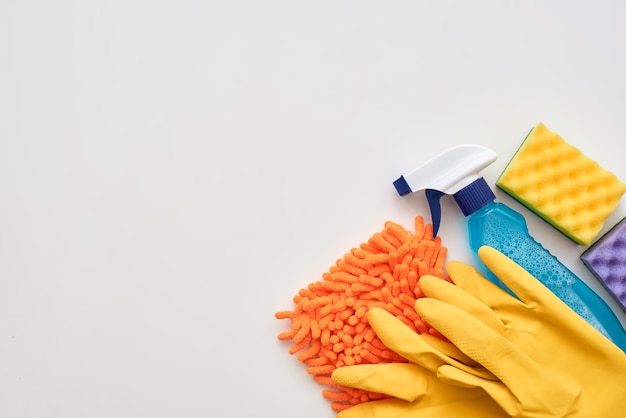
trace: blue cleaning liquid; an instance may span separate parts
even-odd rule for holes
[[[612,310],[600,297],[569,269],[559,262],[557,258],[529,235],[526,222],[522,215],[502,203],[491,201],[468,216],[468,226],[470,246],[475,253],[483,245],[490,246],[500,251],[521,266],[540,281],[573,310],[623,350],[626,351],[626,332]],[[510,291],[493,273],[487,272],[488,278],[505,290]]]

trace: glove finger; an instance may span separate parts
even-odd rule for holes
[[[504,384],[499,381],[492,381],[483,379],[453,367],[444,365],[437,371],[437,377],[444,383],[455,385],[467,388],[482,388],[492,399],[496,400],[502,409],[510,416],[515,416],[519,414],[519,409],[517,406],[517,400]]]
[[[399,418],[410,417],[410,414],[414,414],[409,403],[399,399],[383,399],[385,400],[380,400],[361,403],[350,407],[340,412],[336,416],[336,418]]]
[[[460,308],[432,298],[421,298],[415,304],[416,310],[427,322],[445,336],[463,352],[475,361],[493,372],[498,379],[507,378],[501,374],[504,369],[500,366],[514,358],[518,357],[518,351],[504,337],[470,314]]]
[[[497,332],[503,333],[505,326],[500,319],[490,307],[488,301],[490,293],[489,292],[496,289],[481,289],[482,283],[476,284],[476,282],[485,282],[490,283],[469,266],[459,263],[450,263],[447,268],[451,279],[456,283],[458,282],[461,286],[455,285],[433,276],[423,276],[419,281],[419,286],[426,296],[437,299],[458,307],[478,318]],[[478,292],[481,295],[477,298],[473,293],[461,287],[466,286]],[[498,291],[502,290],[493,285]]]
[[[493,282],[485,277],[475,268],[467,264],[456,261],[452,261],[445,266],[450,278],[455,285],[471,294],[488,306],[492,308],[496,308],[503,304],[503,302],[507,304],[512,302],[519,303],[517,300],[510,298],[505,298],[509,293]]]
[[[346,366],[335,369],[332,374],[332,380],[337,384],[353,388],[387,395],[410,402],[426,397],[432,398],[423,402],[442,403],[449,400],[470,399],[478,396],[471,391],[464,390],[468,388],[473,388],[479,386],[464,386],[455,380],[452,386],[441,381],[432,373],[415,364],[407,363],[386,363],[382,364],[364,364],[352,366]],[[447,366],[454,370],[460,370],[452,366]]]
[[[368,322],[374,330],[385,346],[404,357],[417,363],[417,358],[422,357],[421,365],[429,370],[433,372],[443,363],[449,361],[448,357],[470,365],[476,365],[476,363],[453,345],[441,339],[428,334],[419,334],[414,331],[392,314],[385,310],[380,308],[371,308],[367,313]]]
[[[486,378],[496,379],[493,375],[457,349],[447,347],[446,352],[457,355],[462,359],[454,358],[435,348],[427,342],[433,340],[426,340],[390,313],[380,308],[371,308],[367,314],[369,323],[385,346],[407,359],[418,364],[433,374],[442,364],[450,364]],[[459,360],[468,360],[468,365]],[[446,343],[442,341],[441,347]]]
[[[424,394],[427,389],[426,375],[434,376],[433,374],[414,364],[406,363],[385,363],[383,364],[363,364],[352,366],[347,366],[338,368],[333,371],[332,376],[333,381],[340,385],[372,392],[384,394],[408,401],[413,401]]]
[[[534,403],[528,402],[528,398],[520,399],[513,393],[502,382],[485,380],[450,366],[442,366],[436,375],[442,382],[453,385],[457,385],[468,388],[482,388],[507,414],[507,416],[514,417],[539,416],[565,416],[572,408],[572,403],[576,401],[577,395],[570,393],[570,389],[558,386],[550,389],[555,390],[555,392],[551,392],[538,399],[533,399]],[[533,384],[531,378],[529,385]],[[565,392],[566,396],[560,397]]]
[[[546,287],[537,279],[515,262],[494,248],[488,246],[484,246],[478,249],[478,254],[480,258],[491,271],[526,305],[533,305],[537,304],[545,306],[562,305],[564,304],[555,294]]]
[[[504,418],[509,417],[498,405],[498,404],[480,389],[468,389],[452,386],[446,386],[446,390],[442,389],[433,392],[431,396],[425,396],[414,402],[408,402],[394,398],[361,403],[342,411],[335,417],[339,418],[413,418],[417,417],[424,418],[459,417],[468,418]]]
[[[479,365],[477,363],[462,352],[454,345],[439,338],[429,334],[421,334],[418,336],[435,350],[440,352],[445,355],[457,360],[462,363],[474,367]]]
[[[415,306],[421,316],[444,335],[462,351],[489,370],[506,386],[514,398],[515,408],[521,408],[525,411],[550,411],[556,416],[564,416],[580,395],[580,388],[572,382],[561,379],[536,362],[504,337],[470,314],[456,307],[432,298],[421,298]],[[509,403],[511,398],[495,399],[503,407]],[[532,382],[542,382],[536,385]]]

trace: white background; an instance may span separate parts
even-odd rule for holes
[[[292,308],[291,297],[390,220],[411,228],[415,214],[429,215],[422,194],[398,198],[391,184],[395,178],[451,145],[474,142],[494,149],[500,158],[483,173],[492,186],[532,126],[541,121],[626,182],[626,55],[626,6],[617,1],[187,1],[114,0],[105,2],[5,0],[0,1],[0,416],[5,417],[334,417],[321,389],[275,336],[290,325],[273,318],[276,311]],[[527,216],[530,232],[608,301],[624,323],[624,314],[577,258],[583,250],[498,190],[498,198]],[[450,198],[445,200],[441,236],[451,258],[471,262],[463,216]],[[605,225],[604,232],[626,214],[622,203]]]

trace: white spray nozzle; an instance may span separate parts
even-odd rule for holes
[[[427,161],[423,164],[400,177],[394,184],[399,194],[404,195],[420,190],[433,189],[448,194],[454,194],[477,178],[480,171],[492,163],[497,159],[497,153],[483,146],[471,144],[464,144],[450,148]]]
[[[436,234],[439,226],[441,214],[439,200],[444,194],[455,194],[480,179],[479,172],[497,159],[497,154],[488,148],[473,144],[464,144],[450,148],[427,161],[423,164],[397,179],[394,183],[397,192],[402,196],[425,189],[433,220],[434,233]],[[492,190],[485,191],[486,185],[479,184],[476,191],[481,195],[485,193],[484,199],[489,199],[493,194]],[[463,197],[463,201],[456,200],[465,214]]]

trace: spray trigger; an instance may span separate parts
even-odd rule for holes
[[[441,220],[441,207],[440,200],[446,193],[437,190],[431,189],[425,189],[425,195],[430,209],[433,227],[433,236],[436,237],[437,235]]]

